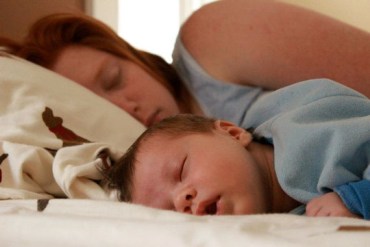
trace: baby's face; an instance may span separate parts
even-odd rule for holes
[[[133,179],[132,202],[156,208],[171,210],[199,215],[252,214],[266,212],[266,204],[263,193],[263,177],[254,159],[245,148],[247,144],[234,135],[221,130],[215,130],[213,134],[194,134],[173,138],[162,135],[154,136],[143,142],[137,157]]]

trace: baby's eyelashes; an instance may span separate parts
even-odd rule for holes
[[[179,179],[181,183],[184,180],[186,173],[185,174],[186,170],[187,156],[185,156],[180,166]]]

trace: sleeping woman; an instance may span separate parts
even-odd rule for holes
[[[146,126],[150,126],[164,118],[179,113],[191,113],[229,120],[240,126],[244,126],[246,113],[258,100],[271,91],[304,80],[314,78],[329,78],[354,89],[369,97],[370,93],[370,34],[333,19],[305,9],[274,1],[229,0],[215,2],[199,9],[181,27],[173,55],[173,64],[168,64],[160,57],[145,51],[135,49],[104,24],[88,16],[72,14],[55,14],[41,19],[34,23],[23,41],[17,42],[4,38],[0,39],[0,44],[9,52],[52,70],[82,85],[126,111]]]

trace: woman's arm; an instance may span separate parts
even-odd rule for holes
[[[236,83],[259,86],[269,89],[276,89],[295,82],[313,78],[324,77],[333,79],[357,90],[370,97],[370,34],[315,12],[291,5],[274,1],[234,0],[223,0],[205,6],[196,12],[187,20],[182,29],[181,34],[182,40],[189,51],[207,72],[216,78]]]

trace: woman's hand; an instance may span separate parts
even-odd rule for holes
[[[346,217],[361,218],[361,217],[349,211],[339,196],[334,192],[331,192],[315,198],[313,199],[307,204],[306,209],[306,215],[309,216],[315,216],[315,217],[319,216]]]

